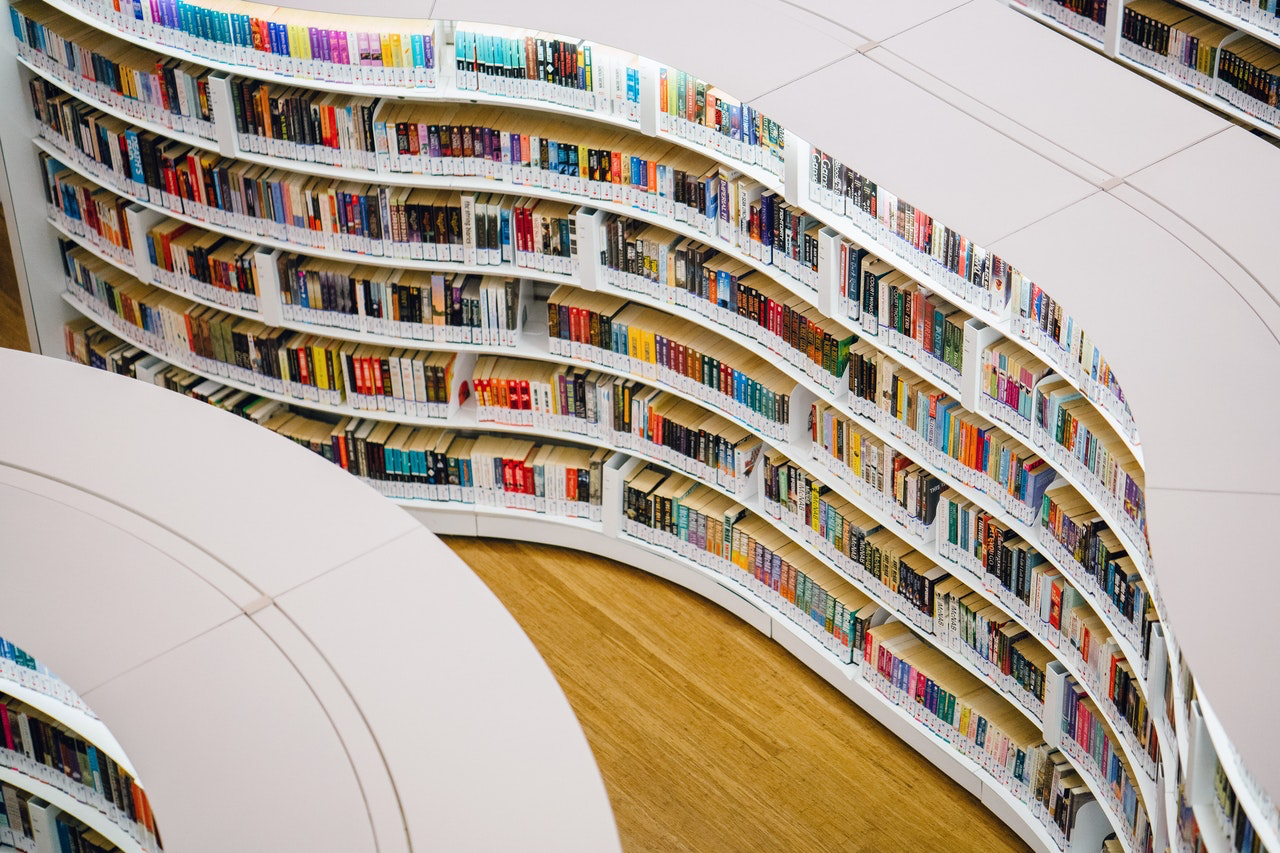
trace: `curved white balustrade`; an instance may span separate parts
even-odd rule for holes
[[[139,770],[169,850],[327,849],[360,850],[547,848],[590,851],[618,849],[618,838],[601,778],[580,728],[554,679],[519,627],[463,563],[411,517],[316,456],[222,412],[141,383],[45,358],[0,350],[0,395],[39,404],[0,430],[0,534],[8,632],[50,662],[110,726]]]

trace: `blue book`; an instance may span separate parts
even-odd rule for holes
[[[136,129],[130,128],[126,130],[126,143],[132,179],[138,183],[145,183],[145,176],[143,172],[138,134]]]
[[[418,33],[411,34],[412,55],[415,68],[426,68],[426,58],[424,42],[422,35]]]

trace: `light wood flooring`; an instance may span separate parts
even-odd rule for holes
[[[0,205],[0,347],[29,351],[28,335],[8,240],[8,236],[3,207]]]
[[[610,560],[546,546],[452,537],[446,542],[477,572],[523,627],[558,678],[585,731],[607,786],[625,851],[1025,851],[1025,845],[975,799],[773,642],[716,606],[672,584]]]

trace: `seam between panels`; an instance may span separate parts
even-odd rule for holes
[[[381,850],[368,795],[353,756],[330,710],[303,671],[267,628],[257,622],[250,616],[250,621],[276,648],[297,674],[324,714],[335,734],[349,763],[363,802],[375,850]],[[310,638],[284,610],[276,604],[275,609],[299,634],[333,676],[351,702],[375,745],[389,784],[395,794],[397,809],[400,813],[407,849],[412,850],[402,804],[399,793],[382,749],[366,717],[345,683],[327,658]]]

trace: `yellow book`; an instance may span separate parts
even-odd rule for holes
[[[384,67],[394,67],[394,60],[392,57],[390,34],[386,33],[380,33],[380,64]]]
[[[384,56],[384,59],[389,59],[388,64],[394,67],[405,67],[402,54],[401,43],[401,38],[399,33],[390,33],[388,36],[388,42],[390,50],[389,57]]]

